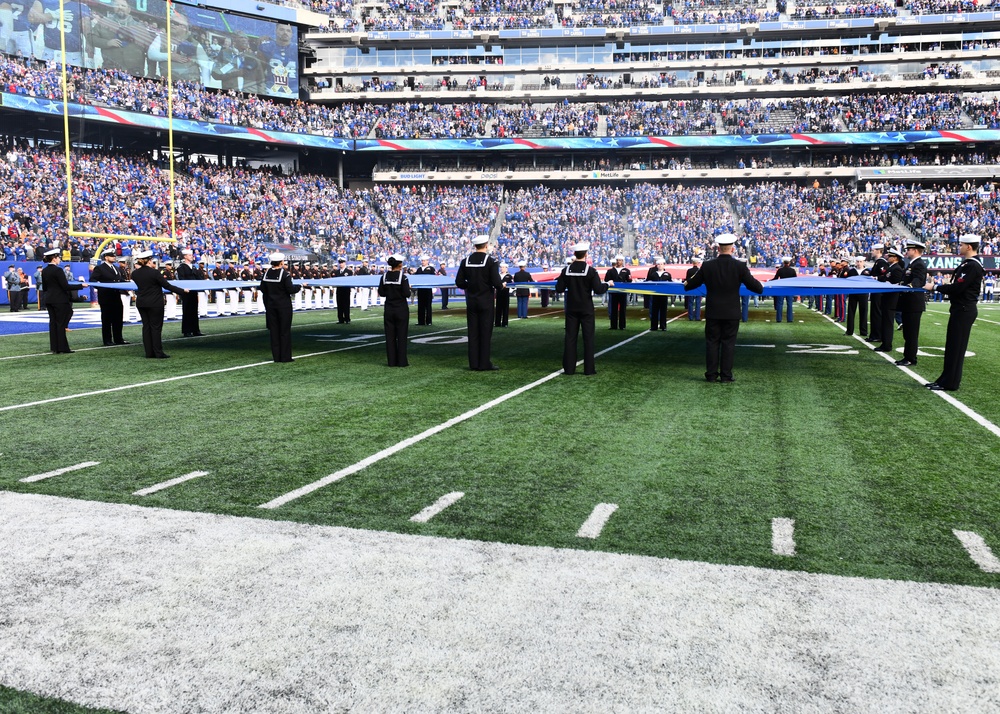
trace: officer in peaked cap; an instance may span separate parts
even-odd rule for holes
[[[880,327],[881,343],[874,351],[891,353],[893,349],[894,320],[900,294],[896,292],[882,293],[881,300],[881,323]],[[896,247],[891,247],[886,253],[887,267],[884,273],[877,279],[881,282],[886,282],[892,284],[898,284],[903,280],[904,270],[902,261],[905,256]]]
[[[45,289],[46,301],[46,306],[49,316],[49,327],[50,351],[56,354],[62,354],[74,352],[69,348],[66,332],[73,313],[72,304],[72,292],[65,274],[59,267],[61,260],[61,251],[57,248],[44,252],[43,261],[47,264],[42,271],[42,281]]]
[[[882,313],[883,295],[879,293],[871,293],[869,297],[870,311],[870,328],[867,342],[872,344],[881,343],[882,339]],[[881,282],[889,267],[888,259],[884,257],[885,246],[881,243],[877,243],[872,246],[871,251],[873,259],[873,264],[869,270],[869,275]]]
[[[905,292],[900,295],[897,302],[897,309],[901,313],[904,344],[903,358],[895,362],[899,366],[913,366],[917,364],[920,321],[923,313],[926,309],[926,293],[923,289],[927,281],[927,263],[922,257],[926,244],[912,238],[906,245],[906,256],[909,262],[904,269],[903,277],[900,284],[915,288],[920,288],[922,292]]]
[[[183,336],[190,337],[203,335],[200,329],[199,320],[199,294],[193,290],[181,295],[182,317],[181,331]],[[181,251],[182,261],[176,270],[176,280],[181,281],[193,281],[203,279],[201,272],[195,262],[193,249],[184,249]]]
[[[101,311],[102,334],[103,344],[107,346],[118,344],[129,344],[122,336],[124,317],[124,306],[122,301],[123,291],[112,288],[99,288],[97,290],[98,303]],[[117,263],[117,256],[114,248],[108,248],[101,253],[102,262],[95,266],[91,274],[91,281],[97,283],[120,283],[127,282],[125,273]]]
[[[351,287],[338,287],[335,289],[335,297],[337,305],[338,315],[338,324],[349,324],[351,320],[350,317]],[[338,266],[333,272],[333,277],[350,277],[354,275],[353,270],[348,266],[346,258],[342,257],[338,259]]]
[[[684,282],[685,289],[690,291],[705,284],[707,290],[706,339],[706,381],[711,382],[734,382],[732,371],[741,313],[740,284],[752,292],[759,294],[763,293],[763,286],[752,275],[747,264],[736,260],[733,255],[736,236],[732,234],[721,234],[716,237],[719,254],[717,258],[705,262],[693,277]]]
[[[961,382],[965,355],[972,327],[978,314],[977,304],[985,270],[978,255],[980,237],[975,234],[965,234],[960,239],[959,253],[963,260],[951,275],[951,282],[935,286],[927,285],[926,289],[933,289],[949,297],[950,306],[942,374],[926,387],[934,391],[958,391]]]

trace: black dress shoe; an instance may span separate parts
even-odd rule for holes
[[[946,390],[944,387],[937,383],[932,383],[928,385],[927,384],[927,388],[932,391],[952,391],[950,390]]]
[[[880,340],[875,338],[866,338],[865,341],[872,344],[880,342]]]
[[[932,390],[940,386],[937,382],[930,382],[923,385],[927,388]]]
[[[719,382],[726,383],[731,383],[735,382],[735,378],[733,377],[721,377]]]
[[[109,341],[104,341],[103,344],[105,346],[114,346],[116,343]]]
[[[119,345],[123,345],[132,344],[128,341],[126,340],[123,340],[116,342],[113,344]]]
[[[165,359],[170,358],[170,355],[164,354],[159,354],[161,355],[156,355],[155,358],[160,359]]]
[[[195,336],[191,333],[183,333],[183,337],[190,337]]]
[[[487,367],[480,370],[481,371],[499,371],[500,367],[496,365],[491,364],[491,365]]]
[[[194,335],[192,336],[204,336],[205,333],[197,332],[192,334]]]
[[[881,346],[876,348],[872,351],[879,352],[888,353],[892,351],[888,348],[882,347]]]
[[[69,354],[74,353],[74,350],[65,350],[57,352],[57,354]]]
[[[895,366],[916,366],[917,363],[904,358],[899,360],[895,361]]]
[[[705,380],[710,383],[714,383],[718,381],[718,377],[715,375],[706,375]]]

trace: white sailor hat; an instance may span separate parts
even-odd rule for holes
[[[153,252],[150,250],[145,250],[134,254],[133,258],[137,259],[144,259],[153,257]]]
[[[884,244],[880,243],[877,243],[872,245],[872,250],[884,250],[885,248]]]
[[[864,262],[866,261],[866,257],[862,255],[855,255],[854,258],[855,262]]]
[[[268,259],[270,263],[282,262],[287,258],[283,253],[279,252],[275,252],[268,255]]]
[[[575,256],[567,256],[565,260],[566,265],[573,263],[575,260]]]
[[[899,250],[895,247],[891,247],[887,252],[888,255],[893,255],[901,259],[905,258],[904,254]]]
[[[920,241],[913,239],[908,239],[906,245],[906,249],[913,248],[918,248],[922,250],[926,247],[924,243]]]
[[[57,249],[51,249],[47,251],[46,251],[42,254],[47,257],[50,256],[55,256],[60,254],[61,253],[60,249],[56,248]]]
[[[489,243],[489,235],[478,235],[472,238],[472,244],[476,246],[480,246]]]
[[[624,261],[625,259],[624,255],[620,254],[617,254],[614,259],[617,261],[619,260]]]
[[[980,236],[976,234],[968,233],[970,234],[965,234],[960,237],[959,242],[968,244],[977,245],[981,242]]]
[[[397,264],[402,264],[405,260],[405,255],[398,253],[393,253],[387,260],[386,262],[393,261]]]
[[[718,245],[730,245],[736,242],[737,238],[734,234],[730,233],[723,233],[716,236],[715,241]]]
[[[664,264],[665,266],[665,261],[664,257],[660,256],[655,256],[654,261],[655,264]]]
[[[782,263],[790,263],[793,259],[789,256],[783,256],[781,259]]]
[[[102,250],[101,256],[103,257],[112,256],[116,256],[116,250],[113,248],[108,248],[103,251]]]
[[[419,259],[422,261],[429,261],[430,259],[428,255],[424,254],[422,254]]]
[[[703,262],[701,257],[696,255],[691,258],[691,262],[694,263],[699,263]]]
[[[527,261],[522,259],[517,262],[517,266],[521,267],[525,267],[527,265]]]
[[[584,252],[589,251],[590,247],[590,243],[586,241],[582,241],[573,245],[572,249],[574,253],[579,252]]]
[[[194,254],[193,250],[188,248],[181,250],[181,254],[185,256],[193,256]]]
[[[347,262],[346,258],[342,257],[341,256],[338,260],[338,263],[345,263]]]

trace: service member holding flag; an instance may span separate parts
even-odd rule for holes
[[[614,281],[602,282],[595,269],[587,264],[586,257],[590,246],[589,242],[581,242],[574,245],[574,260],[564,268],[557,280],[555,288],[556,293],[566,292],[565,313],[565,333],[563,359],[563,371],[567,376],[576,373],[578,335],[582,328],[584,348],[584,375],[596,375],[595,352],[595,316],[593,296],[603,294],[614,285]]]

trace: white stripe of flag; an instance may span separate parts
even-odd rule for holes
[[[595,539],[600,535],[603,528],[610,517],[618,508],[617,504],[600,503],[596,506],[588,518],[579,529],[576,537]]]
[[[953,530],[953,532],[973,560],[982,571],[989,573],[1000,573],[1000,560],[993,553],[982,537],[975,532],[967,531]]]
[[[791,556],[795,556],[794,525],[794,520],[786,518],[774,518],[772,521],[772,551],[774,555]]]
[[[145,496],[187,481],[207,475],[210,472],[200,471],[195,471],[188,474],[136,491],[131,495],[140,496]]]
[[[100,462],[89,461],[67,467],[43,473],[30,476],[20,479],[20,482],[25,483],[37,482],[48,478],[83,469],[98,465]]]
[[[425,508],[421,511],[410,518],[411,522],[425,523],[445,509],[456,502],[464,496],[464,492],[452,492],[441,497],[433,504]]]

